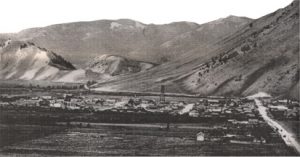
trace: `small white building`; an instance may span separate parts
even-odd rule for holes
[[[52,103],[51,102],[50,107],[57,108],[62,108],[64,106],[60,103]]]
[[[0,106],[8,106],[10,104],[7,102],[0,102]]]
[[[42,99],[49,100],[53,99],[52,98],[52,96],[42,96]]]
[[[192,117],[198,117],[199,116],[199,112],[197,110],[193,110],[189,112],[189,116]]]
[[[109,98],[110,99],[107,99],[104,101],[110,104],[113,104],[117,102],[118,100],[117,99]]]
[[[199,141],[204,141],[205,139],[205,134],[203,132],[199,132],[198,134],[197,132],[197,136],[196,140]]]
[[[218,103],[221,102],[217,99],[208,99],[206,100],[210,103]]]
[[[30,99],[35,100],[39,100],[39,97],[33,97]]]
[[[66,104],[66,108],[70,110],[79,110],[81,108],[75,104],[71,104],[71,103],[67,105]]]

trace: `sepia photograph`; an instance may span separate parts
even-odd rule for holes
[[[299,48],[299,0],[0,0],[0,156],[9,157],[96,156],[300,156],[300,134],[299,71],[300,67]]]

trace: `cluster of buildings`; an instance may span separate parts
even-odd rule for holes
[[[281,143],[282,141],[281,137],[277,134],[275,130],[271,129],[267,123],[263,120],[259,118],[256,120],[245,121],[241,121],[234,119],[228,119],[227,123],[226,123],[221,127],[217,127],[212,129],[206,130],[202,130],[196,134],[196,140],[200,142],[219,142],[224,143],[247,144],[254,144],[277,143]]]
[[[72,110],[79,109],[84,106],[84,105],[81,100],[82,99],[76,98],[72,98],[73,95],[69,94],[66,94],[60,97],[47,96],[43,96],[23,97],[14,97],[6,101],[0,101],[0,106],[5,107],[3,106],[9,105],[13,107],[31,107],[50,108],[57,108],[68,109]]]
[[[286,120],[299,120],[300,116],[300,107],[299,102],[295,101],[287,100],[289,99],[285,99],[283,100],[272,100],[266,101],[264,105],[266,106],[271,114],[275,119]]]
[[[254,119],[257,117],[258,113],[255,106],[254,102],[250,102],[239,100],[231,100],[211,99],[202,99],[197,103],[196,103],[188,114],[192,117],[209,117],[207,118],[214,117],[226,118],[247,119]]]
[[[218,142],[227,143],[246,144],[258,144],[267,143],[267,140],[263,137],[262,136],[256,137],[251,134],[246,135],[242,134],[232,134],[216,130],[213,131],[209,130],[211,131],[206,131],[197,133],[196,137],[197,141],[204,142],[204,141],[209,142]]]
[[[236,120],[243,123],[250,123],[259,121],[259,113],[254,102],[243,99],[222,99],[206,98],[198,99],[198,101],[192,103],[183,101],[166,101],[161,98],[159,100],[136,97],[128,97],[106,98],[96,96],[92,97],[88,96],[77,96],[70,94],[64,94],[57,96],[48,96],[50,95],[40,96],[24,97],[13,99],[6,99],[2,96],[0,100],[0,106],[19,106],[34,107],[73,110],[105,111],[118,112],[144,112],[167,113],[174,115],[184,115],[195,118],[216,118],[227,119],[234,123],[238,123]],[[268,107],[270,111],[274,116],[284,118],[299,118],[299,103],[280,100],[265,103]]]
[[[255,119],[257,113],[253,102],[243,102],[240,100],[210,99],[201,99],[197,102],[193,103],[188,103],[184,101],[165,101],[150,99],[135,97],[101,98],[103,97],[75,96],[71,94],[64,94],[59,96],[37,96],[17,98],[13,100],[5,101],[7,99],[0,99],[0,106],[23,106],[30,107],[53,108],[57,109],[78,110],[83,110],[87,109],[93,111],[101,111],[108,110],[114,112],[146,112],[169,113],[175,115],[187,115],[191,117],[200,117],[211,118],[215,117],[224,118],[231,118],[242,119],[244,118]]]

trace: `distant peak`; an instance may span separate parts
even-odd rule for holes
[[[241,18],[239,16],[231,15],[230,15],[225,18]]]
[[[220,18],[214,21],[211,21],[215,23],[215,22],[219,23],[217,22],[223,22],[227,21],[232,22],[249,22],[253,19],[246,17],[232,15],[230,15],[224,18]]]
[[[252,19],[247,17],[241,16],[230,15],[225,18],[223,19],[237,20],[250,20]]]

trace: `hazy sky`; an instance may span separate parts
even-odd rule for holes
[[[285,6],[292,2],[292,0],[0,0],[0,32],[16,32],[26,28],[45,26],[53,24],[80,21],[87,21],[105,19],[115,19],[126,18],[136,20],[147,24],[149,23],[162,24],[177,21],[188,21],[195,22],[200,24],[230,15],[244,16],[252,18],[258,18]]]

